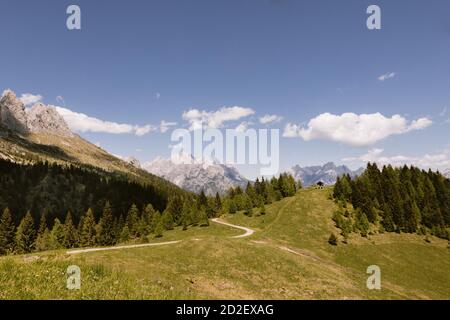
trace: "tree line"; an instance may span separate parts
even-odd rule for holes
[[[184,230],[191,226],[208,226],[209,222],[204,206],[199,206],[194,202],[187,201],[182,204],[173,199],[162,213],[154,209],[150,203],[140,210],[134,203],[129,209],[126,215],[115,216],[113,207],[107,201],[99,219],[95,218],[93,210],[89,208],[81,217],[78,224],[74,224],[73,215],[69,211],[62,222],[56,217],[50,225],[45,214],[41,215],[39,223],[35,223],[30,211],[23,217],[17,227],[13,220],[13,216],[9,208],[5,208],[0,218],[0,255],[15,253],[21,254],[36,251],[42,251],[67,248],[103,246],[112,246],[120,243],[135,242],[146,243],[152,238],[162,237],[165,231],[174,229],[175,226],[182,225]]]
[[[384,167],[380,170],[375,163],[369,163],[364,173],[360,176],[353,179],[348,175],[338,178],[334,187],[333,196],[341,208],[332,216],[337,225],[342,231],[344,238],[354,231],[359,231],[364,237],[371,231],[403,232],[408,233],[431,234],[446,239],[450,238],[447,229],[450,225],[450,181],[438,172],[427,171],[411,166],[406,166],[395,168],[389,165]],[[354,210],[349,210],[350,203]]]
[[[90,170],[73,166],[61,166],[44,162],[26,166],[0,160],[0,208],[4,208],[0,218],[0,254],[21,253],[67,248],[102,246],[108,246],[129,242],[146,242],[150,239],[161,237],[165,231],[173,229],[178,226],[185,230],[192,226],[208,226],[210,218],[226,213],[235,213],[243,209],[246,215],[253,215],[254,208],[259,208],[260,214],[265,214],[265,205],[289,196],[293,196],[301,184],[295,182],[294,178],[286,173],[268,180],[262,179],[248,184],[244,191],[241,187],[231,188],[226,195],[206,196],[204,190],[198,195],[178,190],[167,192],[168,188],[128,181],[102,171]]]
[[[223,201],[223,212],[232,214],[237,212],[243,210],[246,215],[251,216],[253,215],[254,208],[259,208],[260,214],[265,214],[265,205],[270,204],[283,198],[293,196],[302,186],[300,181],[296,182],[292,175],[283,172],[279,177],[273,177],[269,180],[262,178],[260,181],[258,177],[254,183],[248,183],[244,191],[241,187],[232,188],[231,187]]]
[[[0,159],[0,206],[1,210],[7,207],[14,213],[13,220],[17,225],[29,210],[35,222],[39,221],[41,215],[45,215],[50,222],[57,218],[63,222],[66,212],[71,211],[74,223],[78,224],[80,217],[91,207],[97,220],[107,201],[115,208],[115,215],[125,214],[133,203],[140,207],[150,203],[157,210],[161,212],[165,210],[169,197],[179,195],[186,195],[186,192],[161,179],[154,179],[149,183],[134,181],[129,177],[112,172],[107,172],[97,168],[87,168],[70,165],[63,166],[46,162],[38,162],[33,165],[22,165]]]

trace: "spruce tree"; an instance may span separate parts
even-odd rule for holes
[[[28,211],[24,218],[21,221],[17,229],[15,237],[15,248],[18,253],[28,253],[32,251],[34,247],[35,235],[36,232],[34,228],[34,222],[31,213]]]
[[[97,241],[99,245],[106,246],[110,246],[115,244],[114,227],[114,219],[112,213],[111,207],[109,202],[106,202],[102,215],[99,221],[98,228]]]
[[[77,230],[74,225],[71,213],[69,212],[68,211],[64,224],[64,239],[63,244],[65,248],[72,248],[76,246],[78,241],[78,234]]]
[[[13,251],[15,234],[15,228],[10,211],[7,207],[3,212],[2,216],[0,218],[0,255],[8,254]]]
[[[65,235],[65,228],[58,218],[55,218],[52,230],[51,231],[51,235],[55,242],[56,248],[62,248],[64,247]]]
[[[162,219],[157,219],[154,232],[155,238],[159,238],[163,236],[164,228],[163,224]]]
[[[231,214],[235,214],[237,211],[237,209],[236,204],[234,200],[230,200],[229,203],[229,208],[228,212]]]
[[[127,224],[125,224],[121,232],[120,237],[120,242],[128,242],[130,239],[130,232]]]
[[[190,212],[190,220],[192,224],[192,225],[197,226],[200,221],[199,212],[199,210],[197,206],[195,205],[191,205]]]
[[[51,234],[51,233],[47,227],[43,232],[38,235],[37,238],[35,242],[35,247],[36,251],[43,251],[52,250],[57,248],[55,241]]]
[[[205,227],[205,226],[209,226],[209,219],[205,208],[203,207],[201,207],[199,211],[200,222],[200,226]]]
[[[96,243],[96,225],[95,218],[91,209],[89,208],[83,220],[83,224],[81,229],[80,240],[80,245],[83,247],[90,247],[95,245]]]
[[[40,219],[40,221],[39,226],[37,232],[37,236],[42,235],[43,235],[46,229],[48,228],[46,219],[46,215],[43,213],[42,212]]]
[[[258,211],[260,211],[260,215],[265,215],[266,213],[266,209],[263,201],[260,206],[260,210]]]
[[[162,218],[162,223],[165,230],[173,230],[174,228],[174,220],[171,211],[166,209],[163,213]]]
[[[134,238],[138,236],[139,222],[139,212],[137,207],[134,203],[130,208],[126,219],[126,223],[128,226],[130,232],[130,236]]]
[[[369,222],[366,215],[359,209],[357,209],[356,214],[356,227],[360,232],[363,237],[365,237],[369,234],[368,233],[370,226]]]

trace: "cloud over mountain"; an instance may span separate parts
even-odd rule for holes
[[[424,129],[433,123],[429,118],[421,118],[410,122],[400,115],[394,115],[389,118],[379,113],[365,114],[345,113],[341,115],[336,115],[328,113],[323,113],[309,121],[308,125],[305,127],[290,123],[286,125],[283,136],[288,138],[299,137],[306,141],[317,140],[328,140],[343,143],[347,145],[359,147],[371,145],[392,135],[403,134],[415,130]]]
[[[254,110],[250,108],[246,108],[238,106],[234,106],[232,107],[223,107],[215,111],[208,111],[196,109],[192,109],[188,110],[183,113],[182,118],[189,123],[189,129],[194,130],[201,129],[202,125],[207,128],[220,128],[224,126],[226,122],[238,120],[249,116],[255,114]]]

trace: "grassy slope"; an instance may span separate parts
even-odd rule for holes
[[[337,233],[330,218],[335,206],[328,198],[328,190],[301,190],[297,196],[286,199],[267,207],[267,215],[248,218],[240,213],[222,218],[229,222],[253,228],[257,231],[252,237],[231,240],[229,236],[240,234],[239,230],[215,224],[208,228],[193,228],[184,232],[179,229],[167,233],[160,241],[183,239],[176,245],[82,254],[77,256],[67,256],[63,251],[46,253],[24,257],[9,257],[0,259],[0,298],[49,298],[122,299],[126,298],[149,299],[207,298],[290,299],[318,299],[443,298],[450,299],[450,257],[446,242],[435,238],[428,244],[420,236],[390,234],[371,236],[370,240],[353,236],[348,245],[340,244],[336,247],[328,246],[327,239],[331,232]],[[65,268],[71,264],[79,265],[82,270],[82,290],[69,292],[65,287]],[[373,264],[380,265],[382,272],[382,291],[368,291],[365,286],[367,276],[366,267]]]

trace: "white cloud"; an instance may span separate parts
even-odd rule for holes
[[[401,134],[414,130],[419,130],[427,127],[433,123],[429,118],[420,118],[409,123],[407,120],[399,115],[395,115],[390,118],[388,118],[379,113],[358,115],[353,113],[345,113],[341,115],[335,115],[328,113],[323,113],[309,121],[307,127],[303,127],[290,123],[286,125],[283,136],[288,138],[299,137],[306,141],[314,140],[318,139],[339,142],[352,146],[366,146],[371,145],[392,135]]]
[[[183,113],[182,118],[190,124],[189,130],[194,130],[201,129],[202,125],[208,128],[219,128],[223,127],[226,122],[239,120],[240,119],[252,115],[256,112],[249,108],[245,108],[237,106],[232,107],[223,107],[219,110],[210,112],[206,111],[201,111],[197,109],[191,109]]]
[[[283,119],[283,117],[276,115],[268,115],[268,114],[261,117],[259,119],[260,123],[263,124],[267,124],[279,122]]]
[[[105,133],[116,134],[134,134],[138,136],[142,136],[151,132],[157,131],[158,127],[151,125],[140,126],[106,121],[91,117],[81,113],[74,112],[66,108],[60,107],[55,107],[58,112],[64,119],[67,123],[71,130],[84,133],[85,132]]]
[[[20,100],[25,106],[29,106],[41,101],[43,98],[43,96],[41,95],[36,95],[28,93],[26,93],[21,95]]]
[[[447,106],[446,108],[445,106],[442,111],[441,111],[439,115],[440,117],[444,117],[446,114],[448,110]]]
[[[300,137],[299,136],[299,134],[300,126],[296,125],[297,124],[288,123],[285,127],[283,134],[283,137],[290,138]]]
[[[403,155],[387,156],[383,156],[384,150],[382,149],[370,149],[367,153],[357,157],[352,157],[341,159],[346,162],[357,163],[366,163],[370,162],[379,164],[380,165],[386,165],[390,164],[394,166],[413,165],[421,168],[426,169],[430,168],[435,170],[438,169],[446,169],[450,167],[450,162],[449,151],[445,151],[440,153],[434,154],[427,154],[420,156],[407,156]]]
[[[157,127],[156,127],[152,125],[147,125],[143,126],[133,126],[133,130],[136,135],[139,136],[143,136],[151,132],[153,132],[157,131]]]
[[[387,73],[380,76],[378,78],[379,81],[383,81],[394,78],[396,75],[396,73],[394,72],[390,72],[392,73]]]
[[[159,100],[161,97],[161,95],[158,91],[155,95],[156,100]]]

